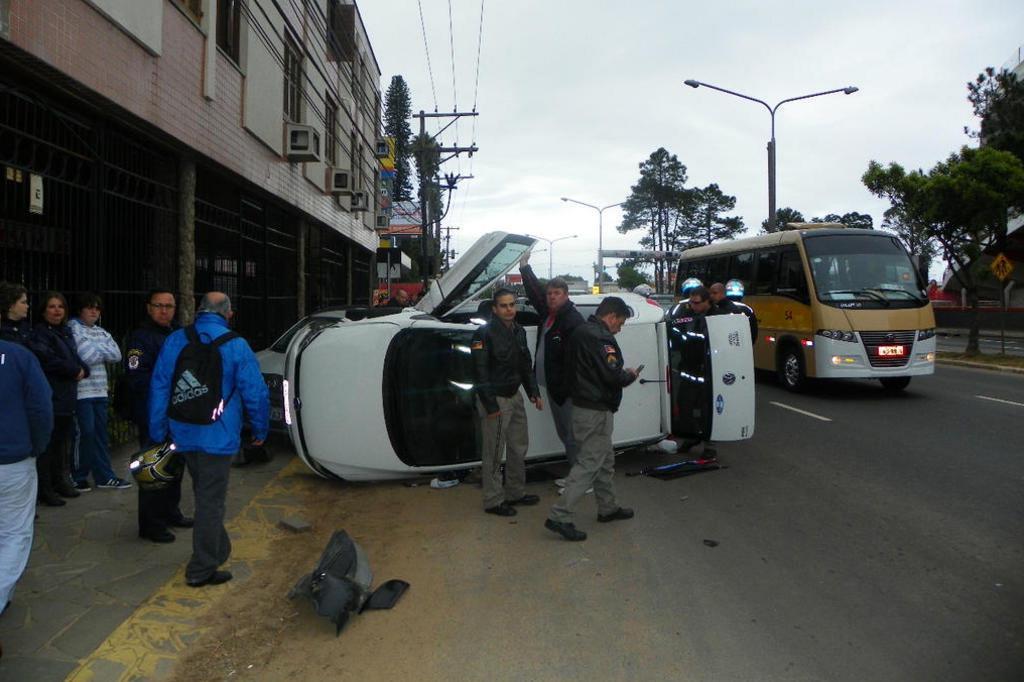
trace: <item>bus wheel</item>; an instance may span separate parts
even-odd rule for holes
[[[894,377],[892,378],[884,378],[880,379],[880,383],[882,384],[883,388],[889,391],[902,391],[908,386],[911,380],[911,377]]]
[[[792,392],[800,392],[806,387],[807,381],[802,353],[790,345],[779,354],[777,365],[777,372],[780,383],[788,390]]]

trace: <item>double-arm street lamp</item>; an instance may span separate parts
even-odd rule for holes
[[[596,279],[596,284],[598,288],[598,293],[602,293],[603,289],[602,284],[602,279],[604,274],[603,261],[603,211],[615,207],[622,205],[623,201],[602,207],[598,207],[594,205],[566,197],[561,197],[562,202],[570,202],[593,209],[598,212],[599,218],[599,234],[598,257],[598,271]]]
[[[689,86],[695,88],[702,86],[761,104],[768,110],[771,118],[771,137],[768,143],[768,179],[769,201],[769,226],[775,230],[776,214],[775,138],[775,113],[782,104],[793,101],[807,99],[830,94],[841,93],[848,95],[857,92],[858,88],[854,86],[850,86],[780,100],[774,107],[759,99],[697,80],[689,79],[683,82]]]
[[[565,236],[553,239],[550,239],[535,235],[527,234],[525,236],[544,241],[548,243],[549,261],[548,279],[552,279],[553,244],[560,241],[579,237],[576,235]]]

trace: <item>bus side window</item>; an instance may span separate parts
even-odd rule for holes
[[[707,287],[714,283],[724,283],[728,279],[729,257],[728,255],[713,258],[709,260],[709,267],[706,280],[702,280]]]
[[[752,288],[752,277],[754,270],[754,253],[748,252],[733,255],[731,259],[729,274],[729,279],[737,279],[741,281],[745,288]]]
[[[808,289],[803,264],[799,252],[796,248],[787,248],[782,252],[780,261],[777,294],[791,296],[803,301],[808,301]]]
[[[757,268],[752,293],[756,295],[769,295],[774,294],[775,282],[778,266],[778,252],[774,250],[765,250],[757,253]]]

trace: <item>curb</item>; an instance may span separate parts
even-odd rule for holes
[[[940,364],[969,368],[1004,372],[1024,375],[1024,368],[1015,367],[968,361],[963,360],[945,359],[937,358],[936,362]]]

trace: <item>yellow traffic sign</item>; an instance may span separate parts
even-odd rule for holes
[[[1013,263],[1004,254],[1000,253],[993,261],[990,266],[991,271],[993,272],[1000,281],[1005,281],[1012,275],[1014,268]]]

